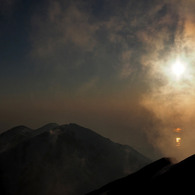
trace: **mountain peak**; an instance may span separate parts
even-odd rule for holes
[[[17,126],[6,131],[1,134],[0,135],[0,152],[2,152],[12,147],[13,146],[14,146],[19,142],[26,139],[26,138],[30,136],[33,131],[33,130],[25,126],[19,125],[21,126]]]
[[[51,129],[56,127],[59,126],[57,123],[49,123],[45,125],[37,129],[37,130],[42,129]]]
[[[38,135],[44,133],[42,132],[48,131],[52,129],[57,127],[59,125],[55,123],[50,123],[43,126],[42,127],[35,130],[31,129],[30,128],[23,125],[21,125],[11,128],[11,129],[6,131],[1,134],[0,135],[0,152],[2,152],[13,147],[18,144],[32,137],[34,137]]]
[[[17,133],[21,134],[20,133],[22,134],[27,132],[31,132],[29,131],[33,130],[28,127],[23,125],[19,125],[19,126],[14,127],[9,130],[7,130],[7,131],[2,133],[1,135],[4,134],[8,134],[9,133],[10,134]]]

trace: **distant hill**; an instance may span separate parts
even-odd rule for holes
[[[98,188],[108,182],[127,175],[150,163],[150,160],[129,146],[116,143],[88,129],[75,124],[61,125],[52,123],[35,130],[33,130],[24,126],[19,126],[11,129],[5,132],[0,135],[0,194],[19,195],[74,195],[83,194]]]
[[[138,194],[147,194],[151,195],[162,194],[193,194],[194,188],[195,163],[195,155],[194,155],[174,165],[169,158],[163,158],[150,164],[136,172],[125,177],[114,181],[86,195],[115,195]]]

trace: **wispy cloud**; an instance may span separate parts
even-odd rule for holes
[[[65,46],[71,43],[75,45],[81,49],[85,51],[91,51],[95,44],[94,34],[99,27],[96,23],[90,23],[90,15],[84,11],[80,9],[77,4],[73,4],[67,5],[62,1],[49,1],[47,9],[45,15],[39,10],[35,13],[32,18],[32,25],[33,29],[32,33],[33,53],[34,53],[40,56],[44,56],[49,57],[53,53],[60,48],[61,49]]]
[[[15,7],[15,4],[19,2],[21,0],[1,0],[0,3],[0,14],[5,15],[3,16],[7,16],[11,14],[12,14],[13,11]]]
[[[193,42],[194,38],[193,31],[194,27],[193,22],[193,13],[189,10],[194,6],[194,2],[190,1],[170,1],[167,13],[165,17],[157,21],[151,29],[153,30],[160,26],[161,31],[153,33],[146,31],[140,33],[140,37],[144,43],[149,46],[147,55],[142,56],[142,64],[148,67],[148,80],[150,83],[150,89],[143,97],[143,105],[155,114],[155,115],[161,122],[158,127],[156,127],[159,137],[154,136],[154,132],[150,132],[151,139],[153,140],[154,144],[158,146],[165,154],[175,156],[182,158],[190,154],[194,146],[192,137],[194,137],[192,118],[194,117],[194,108],[193,110],[195,94],[194,91],[195,86],[194,73],[194,46]],[[174,79],[174,75],[171,71],[171,67],[178,57],[186,66],[186,73],[181,80]],[[179,127],[184,129],[183,137],[184,141],[181,151],[178,151],[175,146],[174,139],[174,128]]]

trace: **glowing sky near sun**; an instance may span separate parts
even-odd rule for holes
[[[192,152],[194,145],[193,119],[195,115],[194,106],[195,91],[194,68],[195,35],[194,14],[195,1],[189,0],[164,0],[160,1],[150,0],[113,1],[99,0],[71,0],[67,1],[61,0],[52,1],[48,0],[33,1],[17,0],[1,0],[0,5],[0,98],[0,130],[3,131],[16,125],[28,125],[35,128],[49,122],[65,123],[72,122],[97,130],[101,134],[118,142],[128,144],[148,155],[160,151],[168,155],[170,150],[170,155],[174,154],[175,140],[172,130],[179,126],[185,129],[184,140],[189,140],[183,144],[185,154]]]

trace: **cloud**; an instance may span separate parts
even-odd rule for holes
[[[1,0],[0,3],[0,14],[4,15],[5,16],[11,15],[15,7],[16,3],[17,3],[21,0]]]
[[[194,2],[190,1],[171,1],[168,5],[167,10],[169,11],[161,19],[151,24],[151,29],[155,32],[151,33],[147,30],[139,33],[140,40],[148,46],[147,54],[142,56],[142,64],[148,68],[148,79],[150,88],[149,88],[148,92],[143,95],[142,103],[146,108],[154,113],[156,117],[161,121],[155,131],[156,131],[158,136],[152,131],[149,136],[154,144],[161,149],[164,154],[177,157],[178,158],[183,158],[193,153],[194,141],[193,123],[191,119],[194,117],[194,101],[195,95],[194,90],[195,86],[194,71],[194,43],[193,45],[194,39],[193,31],[194,27],[193,20],[193,13],[189,10],[194,6]],[[174,74],[171,73],[171,66],[178,57],[186,64],[186,70],[185,74],[181,80],[174,79]],[[174,138],[175,138],[174,129],[180,127],[184,130],[182,136],[182,145],[181,150],[178,150],[175,145]],[[158,26],[162,31],[154,31]]]
[[[98,25],[90,22],[89,14],[85,12],[78,8],[77,4],[73,4],[67,5],[61,1],[49,1],[48,6],[46,10],[46,14],[44,14],[38,10],[32,17],[32,24],[33,30],[32,34],[33,52],[34,53],[41,56],[48,56],[55,52],[60,48],[71,43],[75,45],[81,49],[87,51],[91,51],[95,44],[94,34],[98,27]]]
[[[120,15],[119,12],[115,16],[115,12],[123,11],[116,9],[116,7],[107,14],[107,10],[102,13],[105,17],[97,16],[97,10],[93,11],[93,3],[81,1],[69,1],[69,3],[59,0],[57,1],[50,1],[46,6],[44,14],[41,8],[36,10],[33,14],[32,19],[32,30],[31,34],[32,50],[31,54],[33,58],[37,60],[37,64],[41,64],[44,69],[52,69],[53,74],[56,73],[56,80],[63,76],[64,78],[75,77],[78,82],[77,88],[80,93],[83,85],[93,78],[99,78],[99,80],[107,80],[107,82],[114,82],[118,77],[129,77],[131,70],[131,64],[129,61],[127,52],[131,52],[125,37],[128,33],[129,29],[125,30],[128,24],[124,20],[124,14]],[[111,5],[107,2],[105,6],[108,6],[107,9],[111,9]],[[130,42],[136,42],[132,37]],[[72,79],[65,82],[70,84]]]
[[[97,84],[99,79],[97,77],[93,77],[95,78],[92,78],[88,81],[82,84],[80,88],[78,89],[77,93],[79,94],[83,94],[87,95],[85,94],[90,94],[92,90],[93,91],[98,91]]]
[[[128,51],[124,51],[121,55],[121,72],[119,74],[120,77],[123,78],[128,78],[131,74],[133,71],[131,64],[131,59],[132,51],[130,50],[126,50]]]

